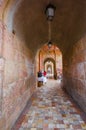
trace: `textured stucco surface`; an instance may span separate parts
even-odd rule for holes
[[[25,45],[22,41],[21,41],[14,35],[7,30],[7,26],[1,21],[0,22],[0,60],[0,130],[10,130],[12,126],[22,111],[36,88],[35,79],[35,73],[33,73],[35,68],[33,68],[34,65],[32,56],[31,52]]]
[[[15,1],[11,0],[11,3],[10,0],[6,6],[5,5],[4,18],[5,22],[7,25],[9,31],[15,30],[16,35],[21,39],[25,41],[25,43],[32,51],[35,54],[38,48],[39,48],[45,43],[48,41],[48,22],[47,22],[45,13],[44,13],[46,5],[48,4],[48,1],[46,0],[22,0],[18,1],[14,0]],[[71,50],[73,44],[78,40],[85,34],[86,30],[86,7],[86,1],[84,0],[83,1],[79,0],[67,0],[66,2],[63,0],[51,0],[51,4],[52,3],[56,6],[56,10],[54,19],[52,23],[52,41],[56,43],[57,45],[61,50],[64,54],[67,50],[68,52],[70,47]]]
[[[83,38],[78,41],[75,45],[73,49],[73,53],[69,60],[67,59],[66,61],[66,56],[64,61],[65,62],[64,65],[64,69],[63,67],[64,71],[64,87],[67,91],[74,99],[84,111],[86,114],[86,36],[83,37]]]
[[[32,74],[33,70],[33,62],[36,55],[38,49],[48,41],[48,23],[45,16],[44,12],[45,8],[48,3],[48,0],[0,0],[0,100],[0,130],[6,129],[10,130],[11,125],[15,122],[16,118],[17,118],[27,102],[33,92],[35,85],[32,83],[35,83],[34,74]],[[63,67],[64,79],[65,83],[64,86],[69,93],[83,109],[86,113],[86,85],[86,36],[85,38],[86,30],[86,0],[80,1],[82,0],[50,0],[56,6],[56,10],[54,19],[52,23],[52,40],[60,49],[63,55]],[[10,118],[9,116],[10,113]]]

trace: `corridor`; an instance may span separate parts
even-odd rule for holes
[[[84,113],[77,107],[71,98],[63,91],[61,87],[61,83],[57,80],[48,80],[48,81],[44,86],[40,87],[37,88],[37,89],[33,95],[31,99],[32,103],[33,104],[28,103],[27,107],[25,109],[12,129],[13,130],[86,130],[86,117]]]

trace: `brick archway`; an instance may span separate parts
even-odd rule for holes
[[[46,58],[44,61],[44,67],[47,73],[48,77],[53,78],[54,74],[55,76],[56,68],[56,63],[54,59],[50,57],[51,58]],[[49,69],[50,67],[50,71]]]
[[[44,46],[44,50],[38,57],[42,60],[37,59],[37,63],[41,64],[36,69],[43,68],[43,63],[44,59],[51,57],[50,55],[45,56],[46,48],[43,42],[47,42],[47,23],[44,16],[44,10],[43,10],[46,6],[48,2],[47,0],[40,1],[32,0],[34,1],[28,0],[1,0],[0,3],[0,119],[2,123],[0,123],[0,130],[6,129],[11,129],[12,125],[16,120],[25,106],[27,102],[30,98],[33,92],[36,88],[35,65],[34,57],[40,47]],[[75,100],[86,113],[86,43],[86,13],[86,4],[85,0],[77,2],[77,0],[70,0],[66,2],[55,0],[52,1],[59,7],[56,11],[55,15],[54,24],[52,24],[53,30],[52,34],[55,45],[59,47],[63,55],[63,79],[64,87],[67,91]],[[53,50],[54,46],[51,50],[52,56],[53,58],[56,50]],[[59,62],[58,61],[58,56],[55,61]]]

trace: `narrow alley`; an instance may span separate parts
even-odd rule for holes
[[[86,130],[86,0],[0,0],[0,130]],[[60,84],[60,78],[62,81]]]
[[[48,80],[48,82],[44,85],[42,87],[38,87],[38,88],[32,97],[32,104],[29,103],[16,123],[12,129],[13,130],[86,130],[86,119],[85,115],[75,104],[71,98],[63,91],[61,87],[61,83],[57,80]]]

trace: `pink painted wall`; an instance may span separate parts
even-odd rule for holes
[[[74,99],[77,103],[82,108],[85,113],[86,111],[86,36],[82,38],[75,44],[74,48],[73,46],[73,50],[72,54],[70,58],[66,60],[66,56],[65,55],[64,62],[65,60],[64,65],[64,69],[63,67],[64,73],[64,87],[67,91]]]
[[[1,126],[0,130],[10,130],[12,126],[24,108],[31,96],[35,90],[35,75],[33,72],[34,69],[32,60],[32,56],[29,50],[30,49],[27,49],[24,43],[18,39],[16,35],[12,35],[14,34],[8,32],[6,25],[3,24],[1,20],[0,23],[0,97],[1,101],[0,103],[1,121]]]

